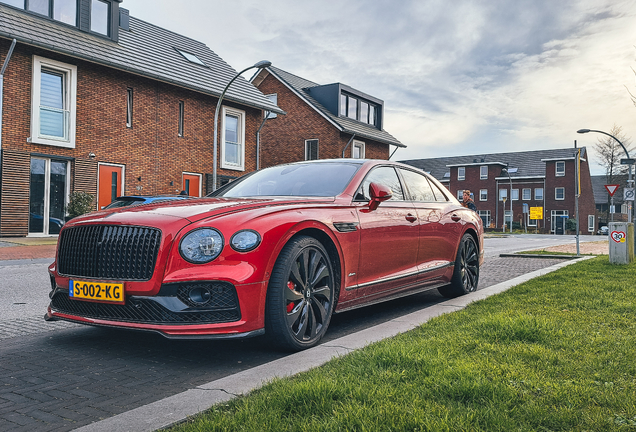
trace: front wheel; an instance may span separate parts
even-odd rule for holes
[[[479,252],[474,238],[469,234],[464,234],[461,240],[457,253],[453,275],[450,284],[440,288],[437,290],[445,297],[452,298],[476,291],[479,278]]]
[[[268,288],[266,311],[266,331],[273,343],[285,349],[296,350],[306,349],[317,344],[326,332],[333,312],[335,289],[334,273],[328,253],[321,243],[312,237],[302,236],[290,241],[283,249],[274,267]]]

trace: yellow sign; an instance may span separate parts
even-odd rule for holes
[[[529,212],[529,218],[532,219],[543,219],[543,207],[530,207]]]

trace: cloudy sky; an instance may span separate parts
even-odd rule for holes
[[[341,82],[385,101],[385,129],[409,147],[395,153],[395,160],[433,157],[571,147],[574,143],[591,148],[600,134],[576,135],[580,127],[608,131],[615,125],[621,126],[625,135],[636,142],[636,111],[627,89],[636,94],[636,0],[341,0],[242,0],[229,2],[225,0],[124,0],[122,7],[129,9],[131,15],[205,43],[237,71],[266,58],[279,68],[321,84]],[[593,175],[603,173],[591,153]]]

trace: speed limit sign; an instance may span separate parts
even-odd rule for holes
[[[634,201],[635,193],[635,189],[633,188],[624,188],[624,201]]]

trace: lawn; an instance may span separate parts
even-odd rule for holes
[[[170,430],[175,431],[551,431],[636,431],[636,264],[625,266],[610,265],[605,256],[578,263],[517,286],[504,293],[472,304],[463,310],[436,318],[414,330],[372,345],[293,378],[277,380],[246,396],[218,406]]]

